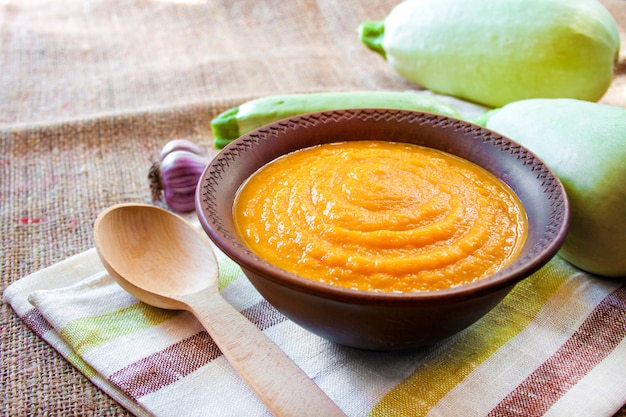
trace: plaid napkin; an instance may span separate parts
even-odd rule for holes
[[[557,256],[536,274],[516,286],[503,302],[475,325],[443,342],[407,352],[367,352],[335,345],[293,324],[264,300],[250,284],[237,266],[216,249],[220,270],[220,289],[223,296],[281,347],[349,416],[612,416],[626,401],[626,282],[603,280],[579,271]],[[190,313],[162,310],[143,304],[124,292],[106,273],[94,248],[13,283],[2,296],[28,325],[104,391],[137,416],[266,416],[271,414],[232,369],[206,332]]]

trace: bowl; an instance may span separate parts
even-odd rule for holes
[[[200,179],[196,194],[196,210],[203,229],[218,248],[239,265],[252,284],[269,303],[295,323],[320,336],[341,345],[368,350],[390,350],[411,349],[442,340],[470,326],[486,314],[506,296],[516,284],[538,270],[556,254],[563,242],[568,228],[569,210],[565,190],[556,175],[535,155],[514,141],[487,129],[467,122],[430,113],[384,109],[349,109],[300,115],[269,124],[242,136],[227,146],[210,162]],[[364,139],[413,143],[451,153],[475,163],[489,171],[510,186],[522,202],[528,217],[528,236],[520,254],[512,263],[495,274],[466,285],[443,290],[412,293],[386,293],[354,290],[328,285],[297,276],[268,263],[251,252],[237,232],[233,220],[233,205],[236,193],[247,178],[261,167],[280,156],[296,150],[324,143]]]

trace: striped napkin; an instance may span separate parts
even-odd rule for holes
[[[349,416],[613,416],[626,401],[626,282],[599,279],[579,271],[557,256],[538,273],[516,286],[503,302],[475,325],[445,341],[416,350],[404,352],[367,352],[335,345],[293,324],[264,300],[251,285],[236,265],[216,249],[220,270],[220,289],[223,297],[259,327],[293,359]],[[94,248],[13,283],[2,296],[28,325],[104,391],[137,416],[269,416],[269,412],[231,368],[209,336],[189,313],[162,310],[142,304],[119,288],[102,267]]]

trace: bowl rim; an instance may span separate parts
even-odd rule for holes
[[[568,198],[563,185],[558,177],[537,155],[513,140],[487,128],[467,121],[421,111],[375,108],[357,108],[314,112],[296,115],[257,128],[241,136],[222,149],[208,165],[200,178],[196,192],[196,212],[202,227],[214,244],[226,255],[241,267],[262,276],[266,279],[278,284],[329,299],[357,304],[392,304],[416,301],[423,303],[438,303],[468,299],[511,288],[520,281],[538,270],[557,254],[565,239],[569,225],[570,212]],[[561,221],[557,230],[552,233],[554,237],[538,250],[530,260],[520,264],[515,261],[496,273],[471,283],[433,291],[396,293],[392,292],[379,292],[346,288],[323,283],[296,275],[271,264],[258,256],[244,245],[243,241],[240,243],[226,236],[214,219],[206,212],[204,204],[204,189],[210,181],[210,177],[218,164],[218,158],[225,158],[232,162],[233,158],[232,154],[239,155],[242,149],[250,149],[249,141],[258,142],[258,137],[267,136],[268,132],[283,131],[298,123],[319,117],[324,117],[331,122],[341,121],[344,114],[370,116],[375,113],[410,115],[443,124],[449,123],[464,129],[497,139],[504,147],[511,146],[520,149],[523,155],[536,161],[536,166],[540,166],[547,180],[552,182],[560,200]]]

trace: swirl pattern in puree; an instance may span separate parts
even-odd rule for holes
[[[306,278],[337,286],[368,291],[407,292],[440,290],[469,283],[492,274],[510,263],[519,254],[527,233],[527,218],[521,202],[509,187],[487,171],[468,161],[440,151],[411,144],[377,141],[357,141],[320,145],[291,153],[270,162],[250,177],[237,193],[234,212],[237,229],[253,252],[270,263]]]

